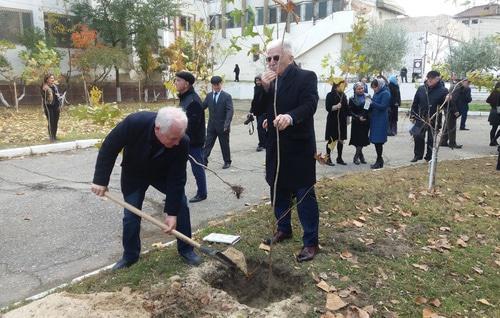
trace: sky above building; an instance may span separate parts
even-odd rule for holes
[[[454,15],[462,11],[475,5],[482,5],[486,4],[491,1],[485,0],[477,0],[467,1],[471,3],[466,6],[462,6],[458,4],[466,2],[465,0],[401,0],[396,0],[397,3],[402,6],[408,15],[413,17],[418,16],[433,16],[443,14]]]

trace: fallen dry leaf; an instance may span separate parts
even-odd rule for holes
[[[446,231],[450,232],[452,230],[450,229],[452,228],[443,226],[439,228],[441,231]]]
[[[259,246],[259,249],[269,252],[270,252],[271,249],[270,246],[263,243],[262,242]]]
[[[459,236],[461,240],[462,239],[464,242],[468,242],[470,238],[468,237],[470,236],[465,235],[461,235]]]
[[[330,286],[323,280],[322,280],[317,284],[316,285],[317,287],[328,293],[329,291],[330,293]]]
[[[415,303],[420,305],[421,304],[426,304],[428,301],[428,299],[424,297],[420,296],[417,296],[415,300]]]
[[[347,302],[346,304],[338,295],[333,293],[328,293],[330,294],[327,294],[326,306],[325,307],[327,310],[334,311],[338,310],[347,306]]]
[[[422,318],[444,318],[444,317],[432,311],[432,309],[428,307],[426,307],[425,309],[424,307],[422,314]]]
[[[417,268],[426,272],[429,270],[429,266],[424,264],[423,265],[419,264],[412,264],[413,267]]]
[[[457,238],[456,244],[463,248],[467,247],[468,246],[466,242],[459,238],[458,240]]]
[[[483,270],[480,268],[476,266],[477,267],[472,267],[472,268],[475,272],[479,274],[483,274]]]
[[[352,223],[357,227],[363,227],[365,224],[356,220],[353,220]]]
[[[441,305],[441,303],[439,299],[438,298],[434,298],[436,299],[431,299],[433,300],[429,301],[429,304],[431,304],[436,307],[440,307]]]
[[[353,257],[352,253],[351,253],[347,250],[345,250],[341,252],[340,257],[345,260],[346,259],[351,258]]]
[[[489,301],[483,298],[482,299],[478,299],[477,302],[478,302],[485,305],[490,306],[492,306],[492,304],[488,302]]]
[[[347,310],[346,318],[368,318],[371,316],[366,311],[362,309],[355,306],[350,306]]]
[[[322,280],[313,272],[311,272],[311,276],[313,280],[317,283],[318,283]]]

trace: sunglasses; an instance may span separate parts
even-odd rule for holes
[[[280,58],[280,56],[279,55],[275,55],[271,57],[271,56],[266,57],[266,60],[268,63],[272,61],[270,60],[275,60],[273,61],[278,62]]]

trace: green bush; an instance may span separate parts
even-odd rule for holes
[[[97,104],[96,106],[84,105],[80,105],[70,108],[69,111],[70,115],[75,117],[81,120],[89,120],[96,124],[103,125],[115,123],[116,119],[121,116],[121,111],[116,103],[106,103],[102,104]]]

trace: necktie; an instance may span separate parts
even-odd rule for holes
[[[214,92],[214,105],[217,101],[217,96],[218,92]]]

